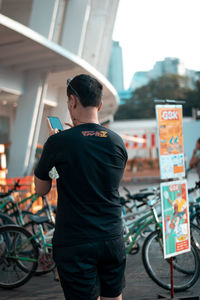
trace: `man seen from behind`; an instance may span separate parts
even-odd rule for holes
[[[122,291],[125,286],[124,276],[126,257],[123,236],[123,230],[121,216],[121,207],[118,189],[123,174],[127,159],[127,153],[121,137],[112,131],[100,125],[98,119],[98,113],[102,105],[102,94],[103,86],[94,78],[85,74],[81,74],[67,81],[68,108],[73,124],[72,128],[58,132],[54,130],[44,145],[43,152],[35,172],[35,182],[36,192],[40,195],[45,195],[50,191],[52,182],[48,172],[55,166],[58,173],[57,186],[58,198],[55,231],[53,239],[53,253],[64,294],[67,300],[95,300],[99,299],[104,300],[112,299],[117,300],[122,300]]]

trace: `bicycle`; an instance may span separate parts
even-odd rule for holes
[[[28,197],[24,198],[17,202],[15,202],[14,198],[12,195],[16,190],[22,186],[19,184],[20,180],[19,180],[13,185],[15,186],[6,193],[0,193],[0,211],[10,215],[10,216],[15,218],[17,223],[21,225],[23,225],[28,222],[23,220],[25,220],[26,216],[33,215],[33,214],[30,210],[32,207],[34,203],[40,196],[36,193],[32,194]],[[36,214],[40,216],[44,214],[46,216],[47,216],[49,221],[53,223],[55,223],[55,218],[53,214],[54,211],[55,213],[55,207],[52,207],[48,200],[47,196],[43,196],[42,198],[43,206]],[[25,209],[26,210],[22,210],[21,211],[20,206],[29,201],[31,201],[30,202]]]
[[[18,203],[15,203],[14,199],[12,195],[13,190],[15,190],[16,186],[14,186],[14,188],[7,193],[4,193],[0,194],[0,196],[3,196],[0,201],[0,225],[3,224],[17,224],[22,226],[32,234],[36,236],[39,231],[40,233],[40,227],[42,227],[43,232],[46,233],[50,230],[54,228],[55,220],[53,215],[52,214],[51,206],[50,205],[47,198],[43,196],[43,207],[45,203],[47,208],[48,206],[48,216],[45,216],[41,217],[30,212],[25,212],[20,210]],[[48,269],[48,268],[44,271],[39,264],[35,273],[37,275],[41,275],[51,271],[51,268]],[[9,216],[6,214],[10,212]],[[35,193],[36,197],[38,197],[37,193],[36,195]],[[13,220],[14,217],[15,223]],[[16,184],[18,185],[18,181]]]
[[[155,191],[150,191],[147,189],[140,190],[141,193],[131,193],[129,189],[127,187],[123,187],[123,188],[126,192],[125,196],[121,196],[120,199],[121,203],[123,207],[123,214],[124,214],[126,218],[133,217],[131,216],[135,217],[137,211],[138,214],[140,206],[143,206],[143,203],[142,205],[138,205],[137,202],[138,201],[145,196],[147,197],[156,195],[155,194]],[[134,213],[133,211],[135,208],[136,212]]]
[[[8,289],[16,288],[26,283],[35,273],[39,265],[42,269],[44,273],[48,271],[53,271],[55,268],[55,264],[52,257],[52,245],[50,242],[54,229],[45,234],[44,233],[41,224],[39,224],[39,232],[33,235],[23,227],[16,225],[6,225],[0,227],[0,287]]]
[[[129,194],[129,199],[125,200],[124,199],[125,203],[128,203],[132,198],[132,200],[140,202],[140,204],[139,205],[135,204],[137,211],[140,207],[145,206],[147,206],[147,210],[141,212],[139,217],[137,219],[136,216],[138,216],[138,212],[134,212],[126,214],[127,213],[123,213],[122,217],[124,228],[124,239],[126,248],[126,252],[130,254],[135,254],[139,251],[140,247],[137,241],[142,236],[144,236],[144,232],[149,230],[149,226],[155,225],[154,230],[159,226],[162,226],[159,222],[155,207],[159,202],[159,198],[154,194],[154,198],[151,200],[148,199],[149,196],[152,196],[152,193],[141,193],[132,194],[130,198]],[[130,218],[130,215],[132,219],[128,219]]]
[[[33,194],[27,198],[23,199],[19,202],[15,202],[14,198],[12,194],[16,189],[16,188],[20,186],[18,180],[15,184],[14,188],[9,191],[6,193],[0,193],[0,212],[6,214],[6,215],[15,219],[15,223],[24,226],[28,227],[35,233],[33,220],[30,221],[30,217],[34,215],[33,213],[28,210],[39,196],[38,194]],[[41,215],[45,206],[46,216],[44,216],[42,220],[43,225],[43,227],[46,221],[46,227],[52,227],[52,224],[55,224],[55,220],[54,216],[52,212],[52,208],[46,196],[44,196],[43,198],[42,196],[43,205],[43,209],[40,210],[40,214],[36,215]],[[31,203],[27,206],[27,210],[23,211],[20,209],[19,205],[23,203],[31,198]],[[9,219],[8,221],[8,225],[10,223]],[[5,217],[4,220],[5,222]]]
[[[149,235],[144,242],[142,252],[142,258],[145,269],[152,280],[164,289],[171,290],[171,284],[170,280],[171,276],[170,269],[170,259],[163,259],[163,247],[162,234],[160,230],[157,230]],[[185,290],[189,288],[195,284],[199,277],[199,269],[200,265],[198,252],[192,241],[191,246],[191,251],[183,253],[178,255],[173,258],[173,269],[174,291],[180,292]]]
[[[0,226],[10,224],[16,224],[11,217],[5,214],[0,212]]]
[[[9,289],[18,287],[26,283],[33,275],[37,267],[38,255],[38,247],[36,241],[32,239],[32,235],[22,227],[15,225],[6,225],[0,227],[0,287]]]
[[[138,238],[144,230],[153,224],[156,229],[153,231],[145,238],[142,249],[142,259],[145,269],[152,280],[164,289],[171,290],[170,273],[170,263],[169,259],[164,259],[163,249],[162,232],[162,225],[159,221],[158,215],[156,211],[155,207],[160,201],[160,196],[156,194],[153,199],[149,200],[145,195],[143,200],[141,196],[140,201],[149,206],[150,211],[146,213],[132,224],[132,226],[127,229],[124,235],[125,244],[127,253],[134,254],[139,251],[139,246],[137,242]],[[189,288],[194,285],[197,280],[199,276],[199,269],[200,265],[198,253],[197,249],[193,245],[192,241],[191,251],[183,254],[177,255],[174,259],[173,263],[174,271],[174,291],[183,291]]]
[[[158,188],[152,189],[153,188],[149,189],[150,188],[139,190],[139,192],[137,193],[131,193],[125,186],[124,189],[127,193],[126,193],[125,197],[120,197],[121,202],[122,206],[122,218],[125,230],[128,235],[126,238],[130,241],[132,241],[131,233],[129,228],[133,228],[134,233],[139,228],[137,228],[139,225],[140,229],[136,238],[137,239],[137,241],[140,236],[144,237],[146,232],[151,232],[152,230],[152,224],[155,224],[155,222],[151,216],[153,215],[149,215],[150,208],[148,204],[149,201],[154,200],[157,196],[159,191]],[[148,219],[149,223],[144,226],[145,228],[140,227],[143,223],[147,221]],[[159,200],[155,206],[157,210],[159,209],[157,205],[159,202]],[[159,212],[156,214],[160,216],[160,213]],[[153,230],[155,229],[153,226]],[[131,252],[128,253],[131,254]]]

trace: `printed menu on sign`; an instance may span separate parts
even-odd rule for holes
[[[166,183],[161,183],[160,188],[161,192],[162,214],[163,233],[164,251],[164,258],[168,258],[182,253],[190,251],[190,234],[188,200],[187,189],[187,185],[186,180],[182,180],[178,181],[174,181]]]
[[[158,127],[159,141],[160,175],[161,179],[165,179],[181,177],[185,176],[184,159],[183,139],[182,124],[182,105],[156,105],[156,114]]]

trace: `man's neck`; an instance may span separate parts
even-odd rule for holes
[[[75,116],[73,120],[75,126],[82,124],[90,123],[99,124],[99,123],[97,110],[94,108],[89,107],[91,108],[86,108],[83,110],[78,113],[76,118]]]
[[[74,119],[73,121],[74,125],[75,126],[83,124],[94,123],[95,124],[99,124],[99,121],[97,120],[90,119],[92,120],[89,119],[85,120]]]

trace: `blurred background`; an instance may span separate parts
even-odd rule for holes
[[[48,135],[46,120],[47,115],[58,116],[62,122],[71,121],[67,111],[66,98],[66,79],[82,73],[90,74],[95,77],[104,85],[103,108],[99,115],[100,122],[120,134],[124,140],[128,153],[128,162],[123,181],[140,181],[149,180],[160,181],[157,136],[154,99],[163,99],[184,100],[183,109],[183,127],[185,162],[187,169],[197,139],[200,135],[200,50],[199,31],[200,23],[198,15],[200,4],[198,0],[139,0],[26,0],[0,0],[0,155],[1,159],[0,170],[1,183],[3,184],[10,178],[31,176],[41,153],[43,145]]]

